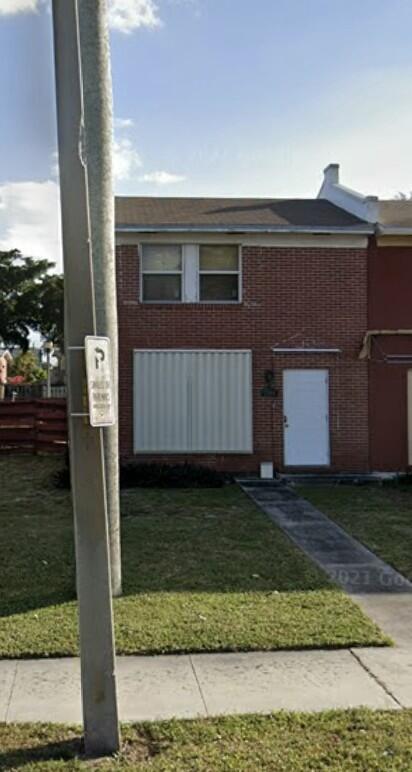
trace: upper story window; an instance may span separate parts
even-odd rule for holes
[[[204,301],[239,301],[239,250],[237,245],[201,245],[199,251],[199,300]]]
[[[177,302],[182,300],[182,249],[180,245],[165,245],[145,244],[142,256],[142,287],[143,299],[147,301],[156,301]]]
[[[182,302],[193,303],[200,302],[235,303],[239,302],[241,293],[239,246],[230,244],[218,245],[191,245],[151,244],[142,244],[142,300],[146,302]]]

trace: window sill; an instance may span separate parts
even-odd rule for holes
[[[244,301],[148,301],[140,300],[140,304],[144,306],[164,306],[185,307],[190,306],[194,307],[211,306],[209,305],[218,306],[242,306]]]
[[[164,456],[168,455],[175,456],[189,456],[212,455],[237,455],[242,456],[255,454],[253,449],[235,450],[232,449],[228,450],[198,450],[194,449],[182,450],[146,450],[134,449],[133,453],[136,456],[153,456],[160,455]]]

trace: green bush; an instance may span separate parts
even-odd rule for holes
[[[232,481],[232,476],[226,473],[222,473],[204,466],[186,463],[174,465],[154,463],[144,463],[131,461],[120,464],[120,487],[125,488],[141,487],[146,488],[212,488],[221,487],[225,484]],[[56,487],[70,489],[70,474],[68,453],[66,455],[65,466],[53,475],[53,482]]]
[[[155,463],[142,463],[131,461],[120,466],[120,479],[121,487],[128,488],[138,487],[151,488],[194,488],[199,487],[203,488],[220,487],[230,480],[230,476],[206,467],[187,463],[174,465]]]

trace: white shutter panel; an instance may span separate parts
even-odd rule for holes
[[[231,453],[252,451],[251,384],[251,352],[227,351],[214,351],[212,352],[198,352],[194,355],[192,373],[192,452],[226,452]]]
[[[171,351],[140,351],[135,353],[134,390],[134,440],[135,452],[182,452],[190,450],[189,424],[187,408],[187,393],[188,373],[190,365],[190,354]]]
[[[139,351],[135,352],[134,410],[135,414],[135,452],[206,453],[220,452],[233,453],[252,452],[252,364],[250,351],[206,351]]]

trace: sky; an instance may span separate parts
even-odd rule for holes
[[[341,163],[341,182],[364,193],[388,197],[412,190],[412,56],[411,51],[412,3],[408,0],[209,0],[108,0],[110,28],[115,120],[114,161],[116,193],[129,195],[315,197],[321,184],[323,168],[330,162]],[[0,93],[3,107],[0,123],[0,249],[17,248],[25,254],[51,259],[61,269],[58,172],[50,0],[0,0]]]

